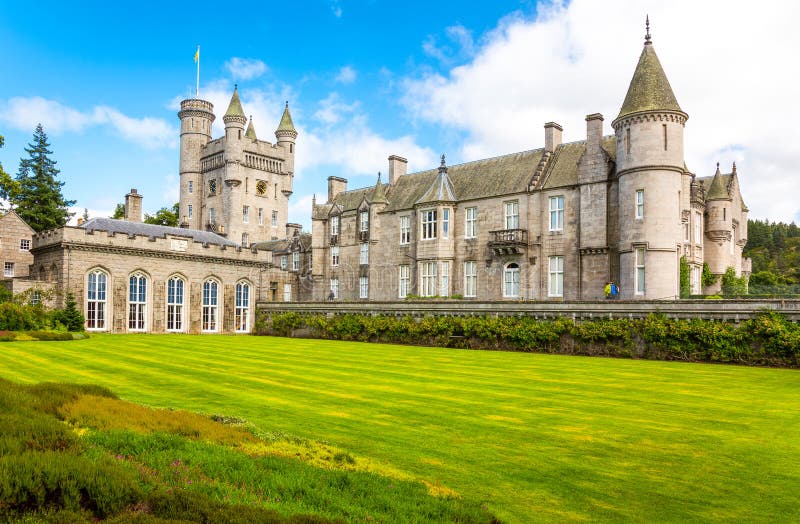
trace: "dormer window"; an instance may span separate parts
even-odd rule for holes
[[[339,216],[335,216],[331,217],[331,236],[337,236],[339,232]]]
[[[360,230],[361,232],[365,232],[369,230],[369,211],[360,211]]]

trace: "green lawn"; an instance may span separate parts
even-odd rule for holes
[[[443,349],[264,337],[103,335],[73,342],[19,342],[0,345],[0,376],[19,382],[60,381],[104,384],[124,398],[142,403],[245,418],[260,429],[327,441],[360,455],[379,460],[429,482],[450,488],[466,498],[486,502],[491,511],[507,522],[570,520],[613,521],[745,521],[786,522],[800,519],[800,372],[789,370]]]

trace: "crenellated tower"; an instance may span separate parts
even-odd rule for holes
[[[178,115],[181,122],[179,172],[180,178],[179,220],[182,226],[194,229],[201,229],[202,187],[201,151],[210,142],[212,124],[215,119],[212,103],[201,99],[188,99],[181,102],[181,109]]]
[[[685,122],[689,117],[679,106],[652,44],[648,20],[644,46],[619,115],[612,123],[616,136],[616,166],[618,181],[618,199],[620,283],[625,298],[661,299],[678,296],[679,292],[679,265],[681,233],[681,201],[682,179],[685,173],[683,137]]]

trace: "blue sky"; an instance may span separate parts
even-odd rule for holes
[[[0,132],[7,140],[0,157],[5,170],[14,174],[37,122],[43,122],[65,182],[64,193],[93,216],[107,216],[132,186],[143,194],[146,212],[177,202],[178,160],[178,102],[195,91],[195,45],[201,44],[200,96],[214,102],[218,126],[236,82],[247,114],[252,114],[259,138],[272,141],[286,99],[298,128],[296,177],[289,218],[309,227],[311,194],[324,198],[328,175],[345,176],[351,188],[373,183],[378,171],[386,172],[389,154],[408,157],[411,171],[433,167],[444,152],[450,164],[543,146],[543,123],[553,120],[565,126],[565,141],[584,138],[586,114],[603,112],[607,135],[622,102],[642,45],[644,14],[650,13],[654,44],[682,108],[691,115],[686,130],[686,155],[689,168],[701,176],[711,175],[718,160],[725,172],[736,161],[752,217],[800,221],[797,175],[800,156],[794,128],[800,117],[794,98],[797,68],[788,68],[800,43],[790,23],[800,14],[794,2],[766,2],[768,8],[755,10],[746,2],[669,2],[625,0],[554,2],[360,2],[311,0],[279,3],[175,3],[38,2],[33,13],[29,4],[14,2],[0,10]]]

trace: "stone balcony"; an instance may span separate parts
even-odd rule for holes
[[[508,229],[504,230],[489,231],[489,240],[488,245],[495,255],[502,256],[502,255],[521,254],[526,252],[528,244],[528,237],[527,230],[523,229]]]

